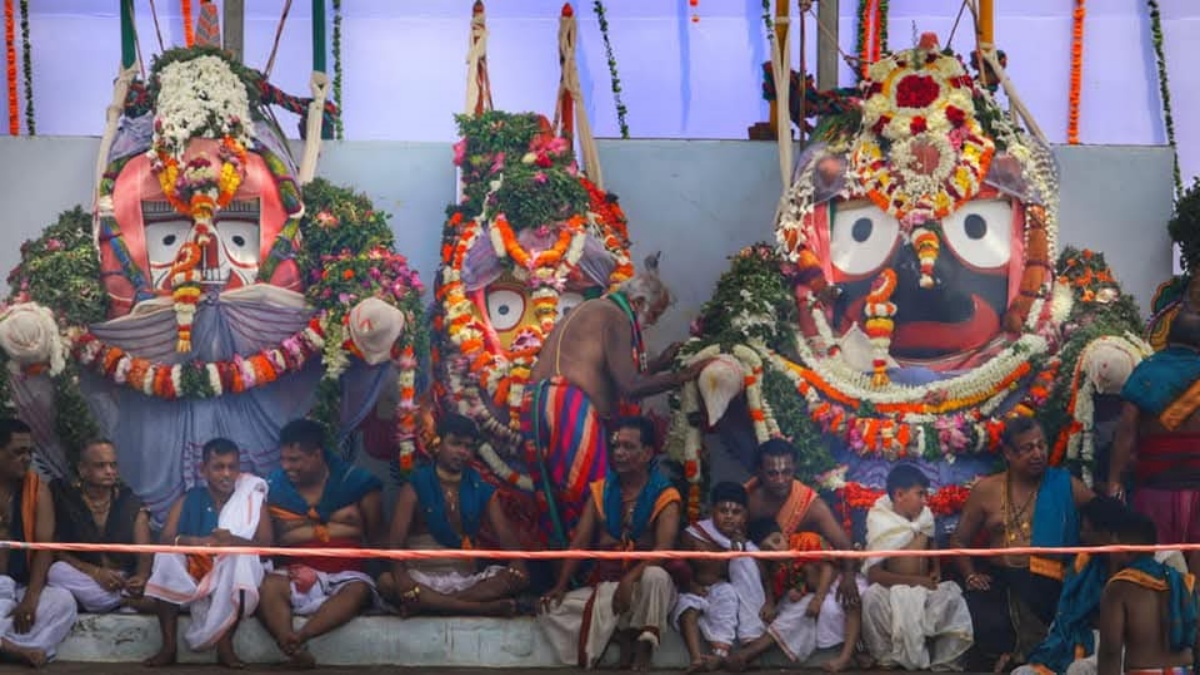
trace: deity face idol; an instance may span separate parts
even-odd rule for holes
[[[890,301],[896,305],[891,354],[901,364],[925,364],[935,369],[955,367],[1002,336],[1002,320],[1017,289],[1023,263],[1021,252],[1024,219],[1023,204],[989,188],[976,199],[935,221],[922,223],[939,241],[940,251],[932,267],[933,284],[922,283],[922,270],[916,246],[905,235],[898,220],[866,199],[841,200],[818,206],[812,215],[813,225],[824,234],[812,252],[828,262],[829,279],[841,292],[831,306],[830,322],[835,335],[843,335],[854,326],[866,326],[865,312],[874,282],[885,269],[895,270],[896,287]]]
[[[185,245],[198,244],[199,231],[193,219],[175,208],[169,201],[147,155],[138,155],[126,162],[112,186],[112,215],[121,244],[102,226],[100,238],[102,271],[115,316],[124,314],[146,297],[171,295],[174,283],[172,269],[181,255],[198,254],[197,272],[202,288],[218,291],[240,288],[257,283],[260,269],[290,217],[281,197],[280,187],[263,154],[246,152],[245,175],[231,202],[214,213],[207,242],[193,249]],[[181,165],[206,162],[218,167],[223,164],[219,156],[220,141],[196,138],[188,143]],[[301,290],[298,271],[293,261],[287,260],[277,266],[268,282],[295,291]],[[127,274],[130,265],[141,273],[141,288],[137,288]]]
[[[511,273],[505,273],[494,282],[471,294],[475,314],[494,334],[493,347],[506,354],[515,353],[536,352],[540,350],[544,339],[534,306],[535,302],[532,292],[528,285],[515,279]],[[597,286],[564,290],[558,297],[556,324],[576,306],[584,301],[584,293],[597,291]]]

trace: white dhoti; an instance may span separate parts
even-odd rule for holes
[[[807,594],[796,603],[785,599],[779,606],[776,617],[767,630],[781,650],[794,662],[804,662],[818,649],[826,649],[842,644],[845,640],[846,612],[838,600],[836,590],[840,582],[840,576],[832,585],[829,593],[823,601],[817,618],[809,617],[806,610],[816,594]],[[856,575],[855,580],[861,594],[866,587],[864,580]]]
[[[19,648],[41,650],[49,658],[53,658],[57,648],[69,634],[77,618],[76,600],[68,591],[47,585],[39,596],[34,623],[28,633],[20,634],[15,631],[12,613],[24,597],[26,589],[15,582],[11,577],[0,575],[0,638]]]
[[[187,556],[183,554],[155,553],[152,572],[144,595],[167,602],[187,607],[193,617],[184,637],[190,649],[198,651],[210,648],[235,624],[240,616],[250,616],[255,612],[259,599],[259,590],[265,571],[259,556],[252,554],[224,554],[215,556],[211,570],[197,581],[189,572]],[[233,494],[223,507],[218,517],[218,527],[228,530],[232,536],[252,540],[257,529],[266,492],[266,482],[254,475],[242,474],[239,478]]]
[[[746,643],[762,636],[766,628],[759,615],[766,600],[757,563],[751,558],[737,558],[730,561],[728,567],[729,581],[712,585],[705,596],[689,593],[680,594],[672,613],[672,623],[678,630],[680,617],[688,610],[699,611],[698,623],[702,636],[717,650],[728,650],[736,641]],[[698,540],[714,544],[727,551],[733,547],[732,541],[717,530],[711,518],[689,526],[687,533]],[[746,544],[745,550],[752,552],[759,550],[752,544]]]
[[[426,572],[419,569],[409,569],[408,573],[411,580],[436,592],[445,595],[450,595],[463,592],[507,570],[504,566],[492,565],[477,574],[466,574],[455,570],[435,571]]]
[[[935,590],[920,586],[895,586],[885,588],[877,584],[871,586],[863,596],[864,640],[873,658],[886,666],[898,666],[911,670],[956,668],[958,659],[973,645],[973,625],[967,605],[959,586],[952,582],[941,582]],[[867,516],[867,551],[902,550],[910,546],[918,534],[932,540],[935,533],[935,520],[929,508],[925,507],[915,520],[910,520],[896,512],[890,498],[884,495],[875,502]],[[869,558],[864,565],[864,573],[874,566],[884,562],[884,558]]]
[[[85,613],[109,613],[119,608],[127,594],[120,590],[110,590],[103,587],[93,578],[64,561],[58,561],[51,565],[47,578],[47,585],[65,590],[70,593]],[[125,573],[119,573],[123,578]]]
[[[341,591],[356,583],[365,583],[374,597],[375,591],[375,582],[368,574],[358,571],[348,571],[328,573],[306,567],[306,573],[315,576],[315,583],[305,589],[293,578],[290,583],[291,594],[290,599],[294,615],[299,616],[308,616],[316,613],[324,603]],[[291,572],[289,567],[270,571],[271,574],[289,576]]]
[[[613,612],[612,602],[619,584],[615,582],[603,582],[594,587],[578,589],[565,594],[562,603],[540,614],[537,620],[562,663],[585,668],[594,667],[617,629],[638,631],[637,640],[649,643],[656,648],[659,644],[662,631],[667,628],[668,615],[676,597],[675,585],[669,574],[662,567],[650,566],[644,570],[641,580],[634,587],[631,606],[627,612],[619,616]]]
[[[935,591],[921,586],[894,586],[887,588],[875,583],[864,592],[862,599],[865,642],[872,656],[882,665],[892,667],[897,666],[910,670],[945,669],[952,668],[973,643],[973,626],[968,608],[959,586],[953,582],[941,582]]]

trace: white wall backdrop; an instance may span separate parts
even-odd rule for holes
[[[607,0],[606,5],[633,137],[745,139],[748,126],[767,117],[760,95],[760,65],[767,58],[761,0],[699,0],[694,8],[685,0]],[[472,0],[344,0],[343,32],[345,129],[347,139],[446,141],[455,135],[452,115],[464,105],[464,57]],[[99,135],[119,59],[118,0],[38,0],[31,3],[35,101],[39,134]],[[1161,144],[1166,142],[1145,0],[1091,0],[1087,2],[1080,135],[1083,144]],[[1009,73],[1053,142],[1065,142],[1073,0],[996,0],[996,41],[1009,55]],[[488,4],[491,72],[497,107],[551,112],[558,74],[555,31],[562,0],[491,0]],[[1200,52],[1200,1],[1160,0],[1184,177],[1200,174],[1200,75],[1194,65]],[[590,2],[578,2],[581,80],[598,137],[619,135],[600,32]],[[291,93],[306,94],[311,52],[310,1],[294,0],[272,79]],[[910,45],[916,31],[935,30],[946,42],[961,0],[891,0],[890,43],[894,49]],[[257,68],[265,67],[284,0],[247,0],[246,61]],[[178,0],[158,0],[159,23],[166,46],[183,43]],[[159,49],[148,0],[136,0],[140,45],[147,62]],[[841,0],[840,42],[844,51],[853,53],[856,27],[854,0]],[[954,36],[953,47],[966,54],[974,45],[969,11]],[[816,24],[809,20],[809,67],[815,63]],[[843,85],[854,81],[849,70],[843,68]]]

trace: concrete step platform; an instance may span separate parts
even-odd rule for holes
[[[365,616],[310,642],[310,650],[320,664],[348,666],[393,665],[420,667],[503,668],[522,669],[563,667],[532,617],[504,619],[459,617],[402,619],[392,616]],[[161,648],[161,637],[155,616],[119,614],[81,614],[70,636],[58,649],[57,660],[69,662],[138,662],[156,653]],[[277,663],[284,659],[273,640],[255,618],[241,622],[234,641],[239,656],[249,664]],[[668,630],[654,660],[655,669],[684,669],[690,661],[681,636]],[[179,662],[196,664],[215,663],[215,652],[191,653],[181,641],[190,617],[180,617]],[[779,653],[772,653],[763,661],[766,666],[812,667],[830,659],[833,650],[818,653],[805,664],[791,664]],[[615,663],[617,649],[610,647],[604,662]]]

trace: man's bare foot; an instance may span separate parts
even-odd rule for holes
[[[653,653],[653,646],[648,642],[639,640],[635,642],[634,653],[634,657],[630,667],[633,672],[645,672],[649,670],[651,664]]]
[[[1008,671],[1013,658],[1012,654],[1005,653],[998,658],[993,668],[993,673],[998,674],[1009,672]]]
[[[282,636],[277,641],[277,645],[282,653],[286,656],[290,657],[297,653],[302,648],[303,640],[296,632],[290,632]]]
[[[854,661],[858,670],[870,670],[878,666],[870,654],[863,652],[856,652],[854,656]],[[885,670],[892,669],[883,664],[878,664],[879,668]]]
[[[148,667],[162,667],[175,664],[177,659],[177,654],[175,649],[164,646],[159,652],[143,661],[142,664]]]
[[[734,651],[729,656],[724,659],[724,665],[726,669],[732,672],[741,672],[745,670],[747,666],[747,661],[743,653],[739,651]]]
[[[823,666],[823,670],[830,673],[836,673],[845,669],[850,663],[852,659],[852,655],[839,655],[839,656],[827,662]]]
[[[693,661],[687,670],[685,670],[685,674],[691,674],[703,672],[712,672],[720,669],[723,663],[723,658],[713,653],[708,655],[704,655]]]
[[[11,657],[18,661],[34,668],[40,668],[46,665],[48,658],[45,652],[42,650],[20,647],[6,640],[0,641],[0,654],[6,655]]]
[[[226,668],[239,670],[245,668],[245,664],[238,656],[231,645],[218,644],[217,649],[217,661],[219,665]]]
[[[295,670],[310,670],[316,668],[316,663],[315,659],[307,649],[301,646],[290,655],[285,665],[288,669]]]
[[[619,650],[619,655],[618,668],[622,670],[627,670],[631,668],[634,660],[634,636],[628,631],[619,631],[614,638]]]

